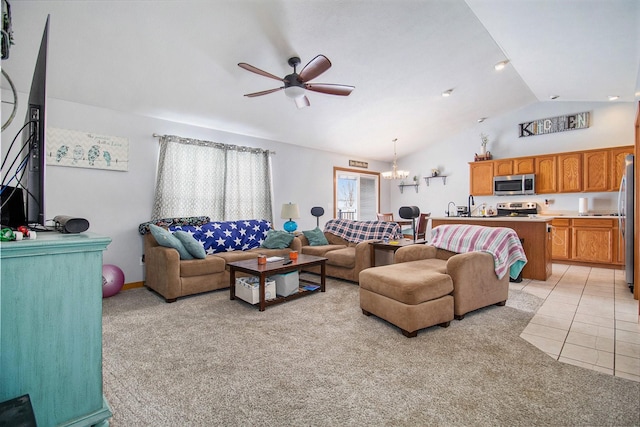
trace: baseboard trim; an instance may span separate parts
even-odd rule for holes
[[[613,269],[620,270],[624,270],[625,266],[624,265],[608,264],[588,262],[584,262],[572,260],[567,260],[551,259],[552,263],[581,266],[599,268]]]
[[[139,282],[125,283],[122,288],[121,290],[127,290],[131,289],[140,288],[144,286],[144,282],[142,281]]]

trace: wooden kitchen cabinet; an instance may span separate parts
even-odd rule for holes
[[[583,156],[584,176],[583,189],[586,192],[603,192],[608,191],[610,187],[609,182],[609,168],[610,164],[609,155],[609,150],[600,150],[598,151],[592,151],[584,153]]]
[[[605,220],[586,218],[572,220],[572,259],[578,261],[612,264],[614,260],[614,248],[616,247],[614,239],[614,231],[610,220]]]
[[[551,223],[552,227],[552,259],[557,260],[569,260],[571,257],[571,234],[570,219],[564,218],[554,218]]]
[[[522,157],[524,158],[519,158],[496,160],[494,162],[494,172],[495,176],[517,175],[524,174],[531,174],[535,173],[535,159],[532,157]]]
[[[536,194],[557,193],[557,184],[556,161],[557,156],[553,155],[545,156],[536,157],[535,161],[536,185]]]
[[[609,191],[618,191],[620,186],[621,179],[624,174],[625,157],[630,154],[634,154],[634,146],[630,146],[626,147],[619,147],[609,150],[610,168],[610,172]]]
[[[509,158],[490,161],[470,162],[470,194],[477,195],[493,195],[493,176],[498,176],[528,174],[536,174],[535,194],[549,194],[558,193],[618,191],[621,178],[624,173],[624,160],[627,154],[633,154],[634,146],[623,146],[574,152],[558,153],[532,157]]]
[[[494,161],[494,172],[495,176],[505,176],[514,174],[514,161],[511,159],[500,160]]]
[[[571,192],[581,192],[582,190],[583,173],[582,162],[582,154],[578,153],[573,153],[569,154],[557,155],[558,177],[558,192],[562,193]]]
[[[527,157],[525,158],[516,158],[513,162],[513,166],[514,174],[531,174],[535,173],[535,158],[531,157]]]
[[[585,217],[581,218],[557,218],[552,219],[552,260],[574,262],[578,264],[593,265],[600,264],[608,266],[624,266],[624,245],[619,234],[618,219],[614,218]]]
[[[476,196],[489,195],[493,195],[494,162],[488,161],[470,162],[470,194]]]

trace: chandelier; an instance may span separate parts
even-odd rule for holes
[[[397,138],[393,139],[394,147],[394,155],[392,171],[386,171],[381,174],[384,179],[403,179],[408,177],[410,172],[409,171],[399,170],[397,168],[397,163],[396,146]]]

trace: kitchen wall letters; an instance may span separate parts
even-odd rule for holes
[[[560,116],[532,121],[519,124],[519,137],[524,137],[579,129],[588,128],[590,112],[581,112],[576,114]]]

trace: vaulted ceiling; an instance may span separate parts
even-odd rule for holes
[[[208,1],[11,1],[15,42],[9,59],[1,63],[20,91],[27,92],[46,15],[51,14],[48,97],[100,107],[379,160],[392,160],[392,139],[397,138],[399,157],[475,125],[478,118],[491,117],[555,96],[562,101],[607,101],[608,95],[620,95],[620,102],[636,102],[640,88],[640,3],[636,0],[337,0],[216,0]],[[328,57],[334,65],[313,82],[353,85],[355,89],[348,98],[306,91],[311,107],[300,109],[282,91],[250,99],[245,94],[283,86],[280,82],[241,69],[237,64],[242,61],[283,78],[293,70],[286,62],[290,56],[300,56],[303,65],[320,53]],[[493,65],[502,60],[511,61],[502,72],[495,71]],[[451,97],[441,97],[442,91],[453,89]]]

